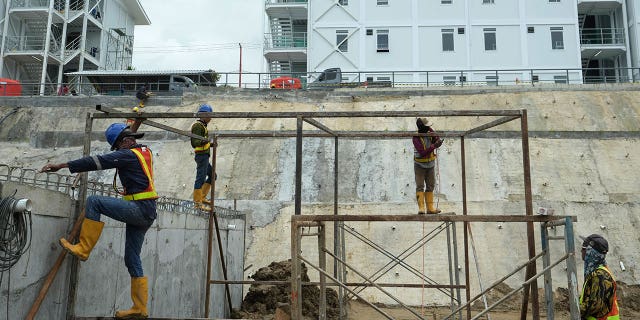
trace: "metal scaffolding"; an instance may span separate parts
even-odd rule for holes
[[[358,297],[362,287],[375,287],[420,319],[424,318],[388,292],[383,287],[426,287],[448,292],[451,298],[451,313],[446,319],[457,316],[462,319],[462,310],[466,311],[465,319],[477,319],[518,291],[523,290],[521,319],[526,320],[530,301],[533,319],[540,319],[537,278],[544,276],[547,317],[553,319],[553,300],[550,269],[566,260],[571,319],[579,320],[573,224],[577,219],[573,216],[533,216],[527,116],[527,110],[401,111],[321,112],[224,112],[198,113],[172,112],[139,114],[109,110],[97,106],[97,110],[106,112],[88,114],[85,132],[85,156],[89,153],[91,127],[94,119],[131,118],[160,119],[209,117],[213,119],[255,119],[260,118],[296,120],[296,132],[285,131],[275,132],[271,130],[216,132],[212,142],[212,166],[215,173],[217,142],[222,138],[263,138],[296,137],[295,196],[295,214],[291,220],[291,257],[292,261],[291,294],[291,310],[293,319],[302,319],[301,296],[301,286],[314,283],[303,283],[301,279],[301,261],[319,271],[321,294],[320,319],[326,319],[325,286],[338,285],[341,299],[353,296]],[[460,139],[462,186],[462,215],[340,215],[338,209],[338,162],[339,139],[398,139],[416,136],[431,136],[431,133],[370,131],[333,130],[316,119],[331,118],[405,118],[424,117],[498,117],[481,125],[468,130],[439,132],[439,136]],[[525,215],[470,215],[467,206],[467,181],[465,169],[465,143],[473,134],[519,119],[523,156],[522,161],[525,198]],[[450,284],[437,284],[404,262],[405,255],[395,256],[361,235],[349,232],[344,221],[358,221],[381,222],[385,221],[439,223],[441,229],[447,231]],[[475,297],[471,297],[469,243],[471,222],[493,222],[526,223],[528,260],[510,274],[490,286]],[[333,138],[335,150],[334,167],[334,202],[332,215],[302,215],[302,142],[305,137]],[[355,269],[345,260],[345,232],[363,241],[376,250],[386,253],[392,265],[400,265],[418,274],[426,284],[390,284],[376,283],[376,275],[367,276]],[[262,283],[257,281],[228,280],[221,245],[216,213],[210,212],[205,317],[209,317],[210,285],[215,284],[225,284],[227,304],[231,307],[228,284]],[[494,304],[472,317],[471,303],[524,267],[526,271],[525,282]],[[551,264],[547,227],[564,226],[565,255],[557,261]],[[224,280],[212,280],[210,275],[213,237],[214,230],[217,235]],[[301,250],[302,235],[318,237],[319,260],[317,265],[303,256]],[[456,236],[456,223],[463,223],[464,249],[464,284],[461,285],[456,266],[458,258]],[[191,133],[145,119],[145,124],[186,136],[193,137]],[[333,222],[334,245],[333,252],[326,248],[326,222]],[[536,255],[534,231],[534,223],[541,223],[542,251]],[[345,274],[347,269],[361,276],[366,282],[348,283]],[[326,270],[326,254],[334,260],[333,276]],[[407,252],[423,246],[429,239],[419,239]],[[539,274],[536,270],[536,260],[542,257],[544,268]],[[302,130],[305,122],[320,130],[311,132]],[[317,228],[317,233],[303,234],[303,227]],[[388,319],[393,319],[370,302],[366,302]],[[270,284],[288,284],[288,282],[269,281]],[[460,297],[460,289],[466,290],[464,299]],[[212,181],[211,193],[215,193],[215,182]]]

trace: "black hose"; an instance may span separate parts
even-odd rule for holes
[[[26,253],[30,246],[32,235],[32,220],[30,211],[17,212],[13,212],[13,207],[17,200],[11,196],[0,200],[0,273],[8,270],[15,265],[24,253]]]

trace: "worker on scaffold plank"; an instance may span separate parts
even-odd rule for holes
[[[436,214],[442,211],[438,209],[434,205],[435,169],[436,155],[435,150],[442,145],[443,140],[436,136],[413,136],[414,154],[414,168],[416,187],[416,196],[419,208],[418,214]],[[416,123],[418,129],[418,133],[424,133],[435,132],[432,128],[432,123],[426,118],[417,118]]]
[[[211,119],[210,117],[200,117],[191,125],[191,133],[206,138],[206,140],[191,138],[191,145],[194,149],[195,154],[194,159],[196,163],[196,176],[194,184],[193,199],[196,208],[209,211],[212,202],[206,198],[211,189],[211,178],[212,167],[209,160],[210,156],[210,148],[209,135],[207,126]],[[207,104],[203,104],[199,107],[198,112],[212,112],[212,107]]]
[[[152,160],[152,152],[147,146],[136,143],[136,139],[141,137],[145,134],[136,132],[143,119],[137,119],[131,127],[121,123],[115,123],[109,126],[105,133],[106,138],[111,147],[112,152],[105,154],[86,157],[64,163],[45,165],[40,172],[55,172],[63,168],[68,168],[71,173],[111,169],[115,167],[114,188],[124,197],[120,199],[96,195],[89,196],[86,201],[85,214],[77,244],[71,244],[64,238],[59,239],[61,246],[70,253],[82,261],[86,261],[101,235],[104,225],[100,220],[103,215],[126,224],[124,261],[131,278],[131,296],[133,307],[127,310],[120,310],[115,313],[115,318],[148,318],[147,304],[148,298],[148,281],[143,271],[140,255],[146,232],[151,226],[156,218],[156,200],[158,196],[154,186]],[[118,190],[115,176],[119,176],[123,190]]]

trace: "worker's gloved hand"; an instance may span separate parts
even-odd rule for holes
[[[434,143],[435,148],[439,148],[443,143],[443,139],[438,139],[435,143],[435,145]]]

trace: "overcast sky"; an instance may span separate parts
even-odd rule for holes
[[[243,44],[242,70],[246,72],[262,72],[263,62],[261,44],[263,40],[264,0],[191,0],[187,1],[165,0],[140,0],[151,22],[150,26],[136,26],[133,56],[133,66],[138,70],[197,69],[212,69],[219,72],[237,72],[239,68],[239,53],[238,42]]]

